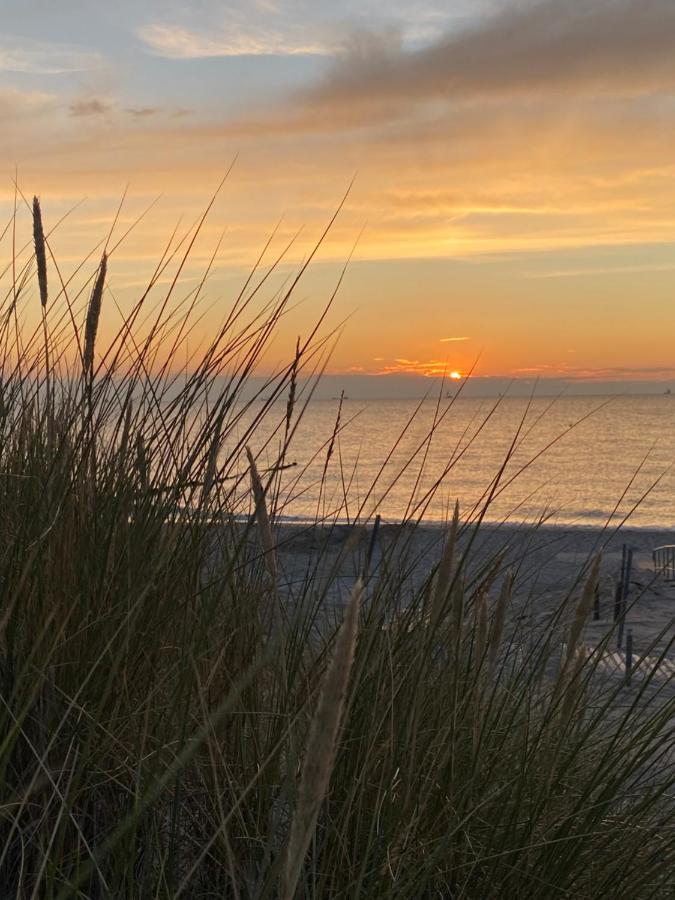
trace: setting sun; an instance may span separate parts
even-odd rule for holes
[[[454,380],[461,380],[462,376],[461,372],[456,371],[452,371],[450,374],[450,378]]]
[[[409,394],[425,394],[428,378],[444,378],[445,362],[432,347],[442,344],[461,351],[454,361],[483,380],[483,391],[500,392],[515,379],[525,392],[535,379],[548,390],[643,392],[673,389],[672,220],[675,192],[669,149],[675,132],[675,107],[667,100],[675,82],[671,51],[675,20],[673,0],[591,0],[575,3],[462,0],[456,5],[427,0],[422,21],[403,4],[310,4],[312,16],[301,14],[302,4],[232,1],[226,25],[216,0],[120,1],[114,16],[99,4],[65,3],[48,23],[34,13],[50,6],[35,0],[6,0],[0,49],[4,172],[18,164],[20,185],[26,194],[39,193],[47,222],[60,222],[54,240],[70,275],[85,237],[101,240],[128,181],[119,235],[142,217],[110,261],[120,311],[131,311],[146,269],[156,264],[177,221],[195,221],[236,154],[238,159],[180,274],[197,285],[227,219],[228,229],[208,278],[212,305],[194,330],[196,342],[218,328],[217,316],[273,231],[269,254],[282,257],[267,283],[284,278],[307,256],[341,201],[353,172],[359,173],[308,277],[308,299],[331,290],[365,223],[332,315],[349,323],[330,360],[350,393],[399,395],[405,377]],[[278,326],[280,354],[313,326],[311,301],[288,309]],[[7,176],[0,204],[5,223],[14,213],[14,186]],[[104,303],[100,332],[111,335],[117,329],[116,308]],[[637,28],[641,36],[627,68],[624,49]],[[644,297],[641,316],[635,316],[634,296]],[[372,366],[372,346],[385,362]],[[599,56],[586,50],[600,41]]]

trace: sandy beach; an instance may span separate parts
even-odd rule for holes
[[[590,559],[601,550],[602,556],[599,592],[599,619],[588,621],[584,639],[589,647],[595,647],[613,625],[615,587],[619,578],[624,545],[632,550],[632,566],[624,633],[631,632],[635,660],[647,653],[650,660],[665,652],[660,668],[665,677],[675,666],[675,651],[668,646],[675,629],[675,584],[654,571],[652,551],[657,547],[675,542],[675,535],[669,531],[627,528],[616,531],[543,525],[539,526],[484,525],[475,533],[465,526],[460,537],[460,551],[465,551],[472,540],[469,574],[500,552],[504,555],[503,568],[510,567],[517,573],[517,589],[513,599],[511,617],[522,629],[546,621],[567,598],[571,612],[581,590]],[[278,542],[282,589],[290,602],[308,577],[325,597],[326,615],[338,615],[358,574],[363,571],[372,536],[372,525],[356,533],[351,526],[339,525],[324,528],[285,523],[278,528]],[[446,532],[438,525],[405,526],[382,523],[375,539],[368,578],[369,590],[374,590],[378,581],[390,579],[392,566],[396,566],[396,580],[404,584],[402,601],[426,580],[439,559]],[[605,668],[616,667],[622,675],[623,653],[617,653],[614,660],[608,656]]]

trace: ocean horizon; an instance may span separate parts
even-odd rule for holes
[[[310,400],[298,420],[287,457],[294,465],[282,473],[281,504],[276,514],[288,520],[316,521],[323,518],[349,522],[379,515],[389,522],[420,518],[430,523],[447,521],[457,499],[464,515],[478,512],[492,493],[484,521],[540,522],[568,526],[616,526],[624,520],[633,528],[675,529],[675,396],[638,395],[627,397],[591,396],[428,399],[424,400],[344,400],[337,430],[339,398]],[[285,412],[285,399],[280,398],[256,434],[256,449],[264,447],[269,465],[273,465],[280,438],[271,434]]]

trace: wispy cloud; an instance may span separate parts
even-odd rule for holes
[[[470,338],[466,336],[461,336],[457,337],[445,337],[440,339],[440,343],[462,342],[470,340]]]
[[[138,119],[146,119],[155,116],[161,112],[161,108],[154,106],[148,106],[144,107],[129,107],[124,110],[131,116]]]
[[[387,3],[343,0],[338,4],[310,0],[231,0],[224,6],[220,0],[200,0],[199,4],[175,4],[170,18],[150,18],[136,30],[137,37],[154,53],[172,58],[185,59],[247,55],[298,55],[351,57],[356,54],[363,57],[405,47],[415,47],[427,44],[440,36],[449,25],[456,25],[490,7],[495,0],[455,0],[450,11],[442,0],[391,0]]]
[[[515,368],[512,375],[519,376],[562,379],[568,381],[608,381],[631,380],[663,380],[675,377],[675,367],[669,366],[625,366],[603,367],[573,367],[564,365],[546,364]]]
[[[4,116],[22,111],[28,111],[32,114],[37,107],[43,106],[54,102],[54,97],[50,94],[43,91],[27,91],[9,87],[2,87],[0,90],[0,113]]]
[[[525,277],[533,279],[582,278],[601,278],[614,275],[639,274],[675,271],[675,263],[654,263],[623,265],[618,263],[612,266],[601,266],[581,268],[559,269],[537,272],[529,272]]]
[[[186,60],[219,57],[256,56],[280,56],[307,55],[324,56],[331,55],[335,48],[324,42],[302,32],[298,34],[264,29],[248,29],[242,26],[232,26],[221,34],[201,33],[178,25],[158,23],[150,23],[139,28],[136,35],[154,54],[169,58]]]
[[[0,72],[10,72],[35,75],[56,75],[88,71],[101,68],[103,64],[103,59],[100,54],[77,46],[14,38],[3,37],[0,41]]]
[[[180,109],[169,109],[159,106],[123,106],[118,98],[108,97],[85,96],[72,101],[68,105],[68,111],[71,116],[78,118],[88,119],[115,118],[119,123],[124,117],[140,124],[147,120],[162,117],[175,118],[189,115],[188,111]]]

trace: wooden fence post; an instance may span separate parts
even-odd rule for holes
[[[625,623],[627,599],[629,591],[629,586],[632,567],[633,550],[624,545],[624,556],[622,566],[621,578],[617,592],[619,621],[617,640],[619,650],[622,646]],[[617,604],[615,602],[615,613]]]

